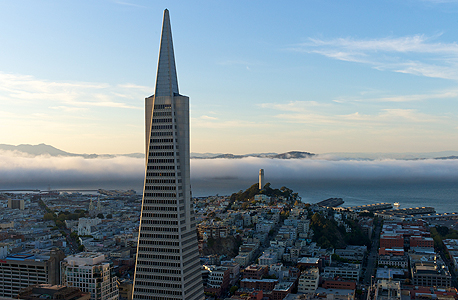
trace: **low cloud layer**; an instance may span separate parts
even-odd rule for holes
[[[86,189],[109,188],[117,188],[118,185],[120,189],[133,188],[138,189],[141,185],[143,180],[144,160],[142,159],[125,157],[118,157],[106,159],[86,159],[79,157],[24,156],[19,154],[11,155],[13,153],[0,153],[0,189],[37,189],[45,189],[49,186],[53,189]]]
[[[458,177],[458,160],[384,160],[366,161],[352,160],[298,159],[288,160],[257,158],[250,157],[242,159],[211,159],[205,160],[195,159],[191,160],[191,175],[194,195],[201,195],[218,193],[224,194],[244,189],[250,184],[257,182],[259,168],[265,169],[265,181],[270,182],[274,185],[303,182],[315,182],[338,181],[342,182],[361,181],[455,181]],[[53,189],[95,189],[99,188],[114,189],[134,189],[141,192],[143,182],[144,170],[144,159],[124,157],[88,159],[77,157],[56,157],[44,156],[30,157],[11,152],[2,152],[0,156],[0,189],[45,189],[49,186]]]

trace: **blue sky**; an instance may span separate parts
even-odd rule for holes
[[[170,10],[180,92],[191,97],[191,151],[232,153],[277,152],[300,150],[317,153],[336,152],[418,152],[458,150],[458,1],[447,0],[345,1],[120,1],[103,0],[83,1],[39,1],[5,0],[0,2],[0,144],[50,144],[69,152],[88,153],[119,153],[142,152],[144,148],[144,98],[153,94],[163,9]]]

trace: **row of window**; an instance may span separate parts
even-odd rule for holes
[[[191,291],[195,289],[199,286],[201,286],[201,282],[199,280],[199,282],[195,284],[190,288],[185,291],[185,294],[187,294]],[[196,292],[201,292],[199,288]],[[186,297],[189,298],[191,297]]]
[[[172,183],[172,184],[176,183],[176,180],[174,179],[146,179],[146,183]],[[181,178],[180,180],[177,181],[180,182],[181,182]]]
[[[168,227],[143,227],[142,225],[142,230],[149,231],[154,231],[171,232],[178,232],[178,228]]]
[[[138,258],[156,259],[167,260],[180,260],[180,256],[163,255],[147,254],[138,254]]]
[[[167,281],[181,281],[181,277],[165,276],[155,275],[143,274],[140,274],[136,275],[136,280],[137,278],[146,279],[162,280]]]
[[[153,111],[153,117],[164,116],[170,116],[172,115],[171,111],[167,111],[161,112],[157,111]]]
[[[183,255],[183,259],[185,259],[192,256],[198,256],[199,253],[197,249],[196,250],[185,255]]]
[[[169,198],[174,198],[176,197],[176,193],[146,193],[145,191],[144,196],[147,197],[152,197]]]
[[[0,262],[0,266],[2,270],[11,268],[13,269],[17,269],[24,270],[24,266],[22,265],[14,264],[10,264],[10,262],[6,262],[4,263]],[[44,266],[25,266],[26,270],[33,270],[31,271],[38,270],[43,270],[45,269]]]
[[[192,238],[184,241],[182,241],[182,244],[183,246],[191,242],[195,242],[196,240],[196,238]]]
[[[193,248],[197,249],[198,248],[194,245],[189,245],[191,246],[188,246],[184,248],[183,247],[183,252],[185,252]]]
[[[184,273],[185,274],[189,272],[190,270],[195,269],[200,269],[200,262],[199,259],[196,263],[195,261],[194,264],[187,268],[183,271]]]
[[[173,125],[153,125],[151,129],[154,130],[169,129],[173,129]],[[175,129],[177,129],[177,127],[175,124]]]
[[[155,266],[170,267],[176,267],[178,268],[182,265],[179,263],[166,262],[154,261],[149,261],[137,260],[137,265]]]
[[[142,267],[138,268],[137,269],[138,272],[153,273],[174,274],[181,274],[181,270],[162,269],[148,268],[140,268]]]
[[[177,218],[177,214],[167,214],[153,213],[149,213],[143,212],[142,215],[142,217],[159,218],[172,218],[176,219]]]
[[[196,234],[196,232],[195,231],[191,231],[187,233],[183,235],[182,234],[182,238],[185,238],[194,234],[195,236]]]
[[[151,136],[173,136],[173,132],[169,131],[171,132],[151,132]]]
[[[169,139],[150,139],[150,142],[153,143],[173,143],[173,139],[171,138],[167,138]],[[177,139],[174,140],[177,142]]]
[[[175,152],[150,152],[148,155],[148,159],[149,157],[158,156],[162,156],[173,157],[175,156]],[[173,148],[173,146],[157,146],[160,147],[172,147],[172,148],[166,148],[169,149],[173,149]],[[177,151],[176,155],[179,156],[179,154]]]
[[[193,293],[186,297],[186,299],[200,299],[200,295],[202,292],[202,290],[201,289],[197,289],[197,290],[193,292]]]
[[[142,220],[142,224],[146,224],[161,225],[178,225],[178,221],[160,220]]]
[[[177,207],[175,206],[176,207],[158,206],[145,206],[144,205],[143,210],[150,211],[177,211]]]
[[[137,281],[136,279],[135,285],[152,286],[170,288],[174,288],[178,289],[181,288],[181,285],[179,284],[163,283],[157,282],[149,282]]]
[[[175,295],[181,295],[181,292],[176,291],[162,290],[143,288],[139,288],[135,287],[135,290],[134,295],[136,291],[137,292],[142,292],[150,294],[158,294]],[[161,297],[156,297],[161,300],[165,300],[165,299]],[[144,299],[150,299],[153,297],[149,296],[147,296],[149,297]],[[138,297],[137,295],[136,297]]]
[[[145,233],[141,232],[140,235],[141,238],[145,238],[170,239],[178,239],[179,235],[173,234],[157,234]]]
[[[175,166],[170,166],[158,165],[154,165],[152,166],[147,166],[147,169],[150,170],[174,170],[175,168]],[[177,169],[180,169],[180,166],[177,166]]]
[[[144,204],[169,204],[176,205],[177,203],[177,201],[175,200],[144,200]],[[179,200],[179,203],[182,204],[184,203],[184,200]]]
[[[194,280],[195,282],[197,277],[198,280],[202,280],[202,278],[201,274],[196,273],[192,273],[190,274],[189,274],[184,277],[184,281],[186,281],[190,278],[195,277],[190,283],[194,282]],[[201,276],[196,276],[199,275]]]
[[[150,145],[150,150],[167,149],[174,149],[174,146],[172,145]],[[178,144],[177,147],[178,149]]]
[[[137,300],[137,299],[140,300],[182,300],[182,298],[173,298],[169,297],[165,298],[166,297],[161,297],[146,295],[140,295],[134,294],[134,298],[132,299]]]
[[[148,159],[148,163],[173,163],[171,164],[175,163],[175,159]],[[179,159],[177,159],[177,163],[179,163]]]
[[[175,177],[176,174],[175,173],[159,172],[147,172],[147,177]],[[178,173],[177,176],[181,176],[181,173]]]
[[[180,252],[179,249],[175,248],[162,248],[144,247],[139,247],[138,250],[139,252],[143,251],[148,252],[157,252],[174,253],[178,253]]]
[[[154,105],[154,109],[171,109],[172,105],[171,107],[171,104],[157,104],[159,105]]]
[[[176,190],[177,187],[175,186],[145,186],[145,190]]]
[[[157,241],[143,240],[139,240],[139,244],[150,245],[154,245],[171,246],[179,246],[179,242],[161,241]]]
[[[157,119],[153,118],[152,121],[152,123],[170,123],[172,122],[172,118],[165,118]],[[171,116],[171,112],[166,112],[169,113]],[[152,114],[154,115],[152,116],[157,116],[157,113],[156,115]],[[164,111],[163,113],[165,113]]]

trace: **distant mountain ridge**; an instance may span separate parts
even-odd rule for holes
[[[220,158],[233,159],[239,159],[247,157],[271,158],[274,159],[295,159],[310,158],[317,155],[312,153],[299,151],[292,151],[288,152],[279,154],[275,153],[267,153],[249,154],[243,155],[225,154],[221,154],[213,156],[208,155],[204,157],[195,156],[191,154],[191,158],[196,159],[216,159]]]
[[[301,159],[318,158],[330,160],[351,160],[355,159],[362,160],[392,159],[397,160],[411,160],[434,159],[443,160],[454,159],[458,159],[458,151],[447,151],[419,153],[333,153],[317,154],[301,151],[291,151],[283,153],[274,153],[270,152],[264,153],[255,153],[240,155],[232,154],[228,153],[224,154],[220,153],[191,153],[191,159],[216,159],[220,158],[229,159],[239,159],[249,157],[267,158],[276,159]],[[42,143],[37,145],[24,144],[16,145],[0,144],[0,151],[9,151],[22,153],[34,156],[46,155],[51,156],[74,157],[82,157],[87,159],[96,158],[112,158],[121,156],[125,157],[140,158],[144,158],[144,153],[114,154],[79,154],[67,152],[46,144]]]
[[[138,158],[144,158],[144,154],[142,153],[118,154],[120,155],[106,154],[79,154],[67,152],[46,144],[42,143],[37,145],[24,144],[16,145],[0,144],[0,150],[7,151],[15,151],[27,154],[34,156],[46,155],[53,156],[76,157],[81,157],[89,159],[94,158],[112,158],[118,156],[122,156]]]

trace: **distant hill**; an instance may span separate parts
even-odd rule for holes
[[[444,157],[438,157],[434,159],[442,160],[453,159],[458,159],[458,156],[454,155],[450,156]]]
[[[247,154],[243,155],[225,154],[221,154],[213,156],[209,155],[205,157],[200,157],[191,155],[191,158],[196,159],[215,159],[219,158],[232,159],[239,159],[249,157],[271,158],[274,159],[295,159],[310,158],[316,155],[316,154],[311,153],[307,152],[295,151],[292,151],[288,152],[279,154],[275,153],[269,153]]]
[[[42,143],[37,145],[23,144],[15,146],[16,145],[0,144],[0,150],[12,151],[16,151],[29,154],[38,156],[39,155],[63,156],[80,156],[80,155],[67,152],[64,151],[56,148],[52,146],[48,145]]]
[[[76,157],[91,158],[109,158],[119,156],[124,156],[138,158],[144,158],[144,153],[135,153],[115,155],[111,154],[77,154],[64,151],[56,148],[50,145],[42,144],[37,145],[23,144],[15,146],[16,145],[0,144],[0,150],[9,151],[15,151],[27,154],[34,156],[46,155],[53,156]]]
[[[451,159],[458,159],[458,151],[427,152],[425,153],[340,153],[327,153],[318,155],[313,153],[300,151],[291,151],[283,153],[274,153],[270,152],[264,153],[255,153],[239,155],[227,153],[226,154],[216,153],[191,153],[191,159],[215,159],[219,158],[232,159],[239,159],[247,157],[253,157],[277,159],[296,159],[313,158],[318,157],[322,159],[333,160],[373,160],[384,159],[407,160],[436,159],[446,160]],[[114,154],[79,154],[67,152],[46,144],[41,143],[37,145],[24,144],[16,145],[0,144],[0,151],[14,151],[27,154],[33,156],[47,155],[52,156],[74,157],[93,158],[110,158],[122,156],[136,158],[144,158],[144,153]]]
[[[415,152],[393,153],[383,153],[379,152],[375,153],[363,153],[357,152],[353,153],[347,152],[337,152],[320,154],[320,156],[324,156],[333,157],[336,159],[355,159],[370,160],[385,159],[406,160],[429,159],[453,159],[458,158],[458,151],[442,151],[438,152]]]

